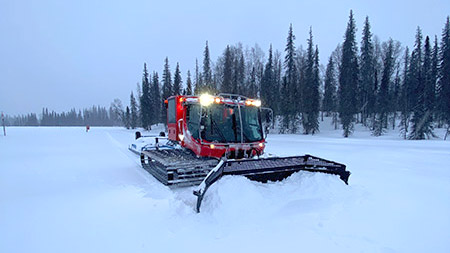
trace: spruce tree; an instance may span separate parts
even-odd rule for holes
[[[311,123],[311,134],[315,134],[315,133],[319,132],[319,123],[318,119],[320,110],[320,88],[321,84],[320,73],[319,52],[318,45],[316,45],[314,57],[313,78],[312,102],[312,107],[311,105],[312,110],[310,116],[311,117],[309,122]]]
[[[426,100],[425,89],[426,91],[424,68],[424,56],[422,48],[422,36],[421,29],[418,27],[417,29],[415,47],[412,53],[410,66],[411,84],[414,89],[414,93],[412,96],[411,103],[413,106],[412,110],[413,112],[411,121],[412,123],[409,139],[418,140],[427,138],[434,136],[432,129],[432,125],[429,124],[429,118],[432,113],[426,110]],[[428,46],[429,48],[429,41]]]
[[[186,91],[185,95],[193,95],[193,90],[192,85],[191,74],[189,70],[187,72],[187,78],[186,82],[187,88],[186,86]]]
[[[304,120],[305,119],[302,117],[306,115],[305,111],[307,106],[304,106],[304,104],[307,99],[308,94],[305,88],[309,87],[306,84],[309,78],[310,81],[312,79],[311,75],[307,75],[307,73],[312,74],[310,73],[312,72],[307,70],[308,66],[307,61],[307,53],[301,47],[297,49],[296,54],[296,60],[298,72],[297,93],[297,99],[299,102],[297,106],[296,107],[296,111],[299,115],[300,120]]]
[[[392,130],[395,130],[397,120],[398,112],[400,109],[400,96],[401,86],[400,67],[400,63],[395,60],[394,59],[395,65],[394,69],[395,75],[393,82],[393,85],[390,92],[390,100],[391,122]]]
[[[234,91],[232,91],[236,94],[244,94],[245,90],[245,61],[243,53],[241,49],[239,48],[238,54],[238,58],[236,60],[237,62],[235,72],[236,70],[236,87]]]
[[[352,11],[350,11],[349,21],[346,29],[345,38],[342,48],[342,58],[339,73],[339,117],[340,117],[343,129],[343,136],[348,137],[353,131],[354,115],[358,112],[356,96],[356,91],[358,83],[358,64],[356,55],[357,53],[357,48],[355,38],[356,29]]]
[[[304,134],[313,134],[317,132],[319,127],[318,119],[319,113],[319,87],[318,58],[316,62],[316,58],[318,57],[318,49],[314,50],[312,31],[311,27],[308,42],[308,46],[305,59],[306,61],[303,68],[304,72],[304,79],[302,87],[302,122]]]
[[[272,108],[274,112],[275,117],[276,116],[280,114],[280,106],[282,98],[281,99],[280,92],[282,81],[281,73],[282,71],[281,54],[280,52],[276,50],[274,56],[274,72],[274,78],[273,101]]]
[[[443,120],[447,125],[447,134],[450,127],[450,24],[448,16],[445,25],[442,32],[441,47],[440,45],[439,66],[440,66],[439,71],[439,92],[440,110]]]
[[[400,129],[402,136],[406,140],[409,129],[410,116],[411,112],[410,97],[409,99],[411,89],[409,69],[409,49],[410,48],[406,47],[404,55],[403,78],[400,94],[400,104],[399,102],[401,116]]]
[[[326,116],[330,116],[330,113],[335,112],[336,112],[336,89],[337,85],[334,62],[332,56],[330,56],[329,59],[326,69],[325,75],[324,86],[324,93],[322,105],[322,111],[326,113]]]
[[[129,105],[128,107],[127,105],[124,119],[124,124],[127,129],[130,129],[131,123],[131,117]]]
[[[164,119],[161,119],[161,109],[164,101],[161,98],[161,94],[159,81],[159,77],[157,72],[153,72],[152,83],[151,87],[153,99],[153,105],[152,103],[153,113],[154,116],[151,121],[153,125],[159,123],[164,122],[165,116],[164,114]]]
[[[449,18],[447,15],[447,21],[442,31],[442,35],[440,57],[440,61],[439,63],[440,67],[439,71],[440,71],[439,77],[440,75],[439,84],[440,98],[442,105],[440,109],[444,121],[447,125],[447,133],[445,136],[446,138],[450,128],[450,25]]]
[[[237,47],[231,47],[232,65],[232,77],[231,88],[232,86],[230,93],[236,94],[240,94],[242,91],[244,87],[244,74],[245,70],[244,65],[244,61],[242,49],[239,43]]]
[[[261,81],[260,97],[263,105],[269,107],[269,108],[273,108],[274,98],[275,100],[274,93],[274,79],[273,64],[272,49],[272,45],[270,45],[269,52],[269,57],[264,70],[263,77]]]
[[[374,82],[375,63],[374,52],[374,46],[372,40],[372,34],[370,30],[370,25],[368,16],[366,17],[364,25],[361,46],[361,52],[360,61],[361,65],[360,72],[361,73],[360,88],[359,87],[361,97],[360,98],[362,123],[367,126],[367,119],[374,113],[375,101],[375,91],[373,86]]]
[[[45,108],[42,109],[42,114],[40,122],[40,126],[48,126],[48,115],[45,110]]]
[[[163,81],[162,88],[162,101],[166,100],[167,99],[171,96],[173,95],[172,79],[171,78],[170,68],[168,60],[166,56],[163,74],[163,78],[162,83]],[[167,109],[164,105],[162,108],[162,114],[161,118],[165,124],[167,124],[166,119]]]
[[[162,89],[163,95],[162,99],[164,99],[164,100],[173,95],[173,89],[171,75],[169,63],[168,59],[166,56],[165,63],[163,73],[163,78],[162,82],[163,87]]]
[[[179,63],[177,63],[176,69],[174,75],[173,91],[173,95],[180,95],[181,93],[182,84],[182,80],[180,71],[179,67]]]
[[[284,103],[283,104],[281,114],[283,117],[281,132],[287,131],[291,133],[297,132],[297,108],[299,108],[299,102],[298,95],[299,97],[298,86],[299,77],[298,70],[296,60],[296,52],[294,43],[295,37],[293,33],[292,24],[290,24],[285,51],[286,52],[284,64],[285,72],[283,83],[282,95]]]
[[[224,60],[223,73],[222,81],[221,92],[226,93],[232,93],[232,69],[233,61],[231,53],[231,50],[229,45],[228,44],[225,50],[223,56]]]
[[[142,81],[142,95],[140,99],[141,113],[142,127],[147,130],[151,129],[151,123],[152,113],[151,104],[150,93],[149,76],[146,65],[146,63],[144,63],[144,71]]]
[[[214,86],[212,78],[211,63],[209,49],[208,45],[208,41],[206,41],[206,43],[203,56],[204,56],[203,61],[203,71],[202,76],[205,87],[203,92],[213,92],[214,88]]]
[[[422,105],[423,99],[419,94],[423,94],[423,83],[422,64],[423,60],[422,47],[422,34],[419,26],[416,32],[416,39],[413,51],[411,52],[411,56],[409,70],[410,91],[409,92],[409,103],[411,106],[412,120],[413,125],[417,125],[422,117],[424,112],[422,112],[423,108],[418,105]],[[416,116],[420,113],[420,117]],[[421,99],[421,101],[418,100]]]
[[[195,83],[194,94],[198,95],[199,94],[201,93],[203,89],[202,85],[202,81],[201,72],[200,74],[198,64],[198,60],[196,57],[195,70]]]
[[[133,94],[133,92],[131,92],[130,99],[130,108],[131,112],[130,121],[130,127],[133,129],[135,129],[137,126],[138,121],[137,106],[136,100]]]
[[[433,117],[436,121],[438,125],[436,126],[438,127],[442,127],[442,120],[439,110],[440,107],[438,99],[439,99],[439,90],[438,81],[439,75],[438,77],[439,71],[439,49],[437,36],[435,36],[434,44],[432,52],[431,67],[432,68],[431,72],[432,78],[431,82],[434,87],[435,92],[434,103],[434,108]]]
[[[280,104],[280,110],[281,122],[281,126],[278,133],[283,134],[288,133],[289,129],[290,121],[288,108],[289,104],[289,102],[286,96],[289,94],[288,88],[287,77],[283,75],[282,82],[281,93],[283,97]]]
[[[237,52],[235,48],[233,48],[232,52],[233,57],[231,58],[233,59],[232,62],[232,82],[231,88],[232,86],[230,93],[236,94],[238,89],[238,63]]]
[[[257,97],[257,87],[256,78],[257,80],[256,73],[256,69],[254,65],[250,74],[248,89],[248,96],[252,97],[253,98]]]
[[[393,58],[393,41],[391,38],[385,47],[383,63],[383,69],[381,82],[380,87],[377,93],[376,98],[376,104],[375,109],[376,115],[373,127],[372,135],[377,136],[382,135],[387,127],[390,102],[389,92],[389,88],[391,84],[391,79],[393,72],[394,65]]]
[[[136,127],[141,126],[142,121],[141,118],[141,114],[140,109],[141,107],[140,102],[142,95],[142,90],[141,86],[139,82],[137,82],[136,85],[136,96],[137,112],[137,123]]]
[[[424,127],[428,133],[434,136],[433,129],[433,118],[435,110],[434,111],[435,99],[435,78],[433,74],[432,51],[429,37],[427,36],[425,40],[424,51],[423,74],[424,72],[424,110],[428,116],[424,122]]]

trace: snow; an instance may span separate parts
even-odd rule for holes
[[[267,252],[450,252],[450,142],[440,139],[421,141],[403,141],[394,130],[379,138],[372,137],[367,130],[359,129],[351,138],[343,139],[340,132],[325,126],[317,136],[269,134],[266,152],[281,155],[302,155],[306,153],[343,163],[352,173],[347,187],[337,176],[315,173],[300,172],[283,181],[263,184],[237,176],[226,176],[211,186],[206,194],[199,215],[195,211],[196,197],[191,193],[195,187],[172,189],[165,187],[140,167],[138,157],[126,149],[134,137],[134,131],[121,128],[93,128],[87,133],[82,127],[46,128],[7,128],[7,137],[0,136],[0,252]],[[161,129],[157,128],[150,133],[158,134]]]

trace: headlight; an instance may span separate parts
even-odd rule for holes
[[[253,103],[254,106],[259,107],[261,106],[261,100],[254,100]]]
[[[214,97],[208,94],[202,94],[199,99],[200,100],[200,104],[203,106],[208,106],[214,102]]]
[[[261,100],[258,100],[248,99],[245,101],[245,105],[248,106],[253,106],[260,107],[261,105]]]

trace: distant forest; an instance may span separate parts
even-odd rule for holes
[[[328,59],[326,66],[319,63],[319,46],[314,44],[313,29],[310,29],[306,47],[296,46],[292,25],[290,25],[283,57],[280,51],[269,48],[267,59],[263,50],[256,44],[252,47],[244,47],[241,43],[227,46],[215,62],[211,60],[207,41],[204,49],[202,65],[200,68],[197,58],[194,72],[187,70],[186,81],[182,80],[180,66],[177,62],[172,78],[168,57],[165,59],[163,72],[160,80],[158,72],[148,70],[145,62],[141,83],[137,84],[136,93],[131,92],[129,104],[123,109],[120,101],[115,100],[101,124],[106,125],[122,124],[128,128],[142,127],[146,129],[157,123],[166,123],[164,100],[170,96],[178,94],[233,93],[261,99],[263,106],[273,108],[278,124],[280,133],[293,133],[314,134],[319,132],[319,121],[324,117],[332,117],[335,129],[342,129],[344,138],[351,135],[356,124],[361,124],[371,130],[374,136],[381,136],[389,129],[399,128],[404,139],[422,139],[435,137],[434,128],[450,128],[450,31],[449,16],[444,24],[441,35],[425,36],[417,26],[413,48],[403,47],[401,43],[392,39],[382,42],[372,33],[369,17],[365,18],[360,42],[356,41],[357,27],[351,10],[343,42],[339,43]],[[30,122],[43,126],[49,114],[45,111],[38,120],[35,114]],[[73,110],[70,117],[80,124],[86,124],[86,117],[83,111],[83,121]]]
[[[115,100],[107,111],[106,107],[94,106],[90,108],[76,111],[78,110],[73,109],[68,112],[57,113],[53,111],[49,111],[46,107],[42,111],[42,113],[39,118],[34,112],[26,115],[12,116],[5,115],[5,125],[8,126],[87,126],[85,125],[94,126],[123,126],[121,107],[120,102],[121,101]]]

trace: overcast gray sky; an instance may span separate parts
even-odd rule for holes
[[[364,19],[368,14],[373,32],[383,42],[391,37],[401,42],[403,46],[412,46],[417,25],[421,27],[424,35],[441,37],[441,32],[447,17],[450,13],[450,0],[405,1],[385,0],[369,1],[348,0],[298,1],[247,1],[239,0],[217,1],[111,1],[81,0],[68,1],[54,0],[27,1],[15,0],[0,0],[0,110],[10,115],[34,112],[40,113],[43,107],[60,112],[74,108],[82,108],[94,105],[108,106],[114,98],[120,98],[126,106],[129,102],[129,93],[136,90],[136,83],[141,81],[143,63],[147,62],[150,70],[156,70],[161,74],[165,56],[169,57],[172,72],[179,61],[184,81],[188,68],[193,72],[196,57],[201,64],[205,40],[209,41],[211,57],[215,61],[227,45],[242,42],[244,46],[252,46],[257,42],[266,53],[271,42],[276,50],[284,51],[288,27],[292,22],[297,45],[306,45],[309,27],[313,27],[314,42],[319,46],[321,63],[326,65],[326,60],[337,44],[342,42],[350,9],[354,11],[359,42]]]

